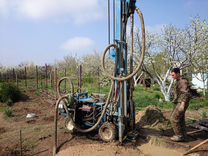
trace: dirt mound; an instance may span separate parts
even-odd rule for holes
[[[136,120],[139,126],[146,127],[153,127],[157,128],[158,126],[160,127],[167,126],[168,122],[168,121],[164,116],[162,112],[159,108],[150,106],[148,107],[143,111],[139,112],[136,117]]]

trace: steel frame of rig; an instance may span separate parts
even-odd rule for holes
[[[104,73],[110,78],[112,83],[110,89],[107,99],[106,99],[100,94],[89,96],[87,92],[83,92],[75,93],[72,81],[69,77],[64,77],[58,82],[57,90],[59,97],[56,102],[54,124],[55,124],[54,139],[54,156],[57,151],[57,124],[58,116],[62,115],[65,119],[65,127],[71,132],[79,132],[86,133],[97,130],[101,139],[107,142],[117,139],[122,143],[129,132],[135,130],[135,105],[133,99],[133,76],[138,73],[142,66],[145,53],[145,29],[143,16],[140,10],[136,6],[136,0],[108,0],[108,40],[109,44],[106,49],[105,49],[101,60]],[[138,62],[135,68],[132,66],[136,64],[133,62],[134,52],[134,14],[137,13],[141,22],[142,46]],[[106,58],[111,59],[114,63],[114,72],[112,75],[108,73],[106,65]],[[61,83],[67,80],[70,85],[70,89],[69,93],[61,93]],[[131,40],[130,48],[128,48],[127,39],[127,23],[130,18],[131,30],[130,32]],[[114,34],[111,36],[111,31]],[[110,43],[112,39],[113,43]]]

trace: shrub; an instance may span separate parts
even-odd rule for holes
[[[9,118],[12,117],[13,117],[13,110],[8,108],[4,110],[4,115]]]
[[[7,103],[7,105],[11,105],[15,102],[19,101],[22,97],[21,91],[20,91],[18,87],[17,88],[14,84],[8,83],[3,83],[0,88],[0,101],[4,103]]]

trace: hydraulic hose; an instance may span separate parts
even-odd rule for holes
[[[62,81],[67,80],[68,80],[69,83],[71,88],[71,92],[72,96],[74,93],[74,87],[72,82],[70,78],[68,77],[64,77],[60,79],[57,86],[57,92],[59,97],[65,96],[69,96],[70,94],[70,93],[66,94],[63,94],[62,96],[61,91],[61,85]]]
[[[137,8],[136,7],[136,11],[139,16],[140,20],[141,20],[142,34],[142,48],[140,61],[136,69],[130,74],[125,77],[116,77],[107,73],[106,70],[105,63],[105,59],[106,53],[111,49],[109,48],[114,47],[116,50],[117,52],[118,48],[116,44],[111,44],[108,46],[107,47],[104,51],[103,55],[102,56],[102,67],[105,74],[113,80],[122,81],[128,80],[130,79],[141,69],[144,58],[145,52],[145,40],[146,42],[145,35],[145,28],[143,15],[141,11]]]
[[[60,96],[56,102],[55,110],[54,125],[55,126],[54,133],[54,143],[53,152],[53,156],[55,156],[55,155],[57,152],[58,139],[57,135],[57,131],[58,117],[58,107],[61,101],[61,100],[66,99],[68,98],[68,94],[65,95],[61,96]],[[71,117],[69,115],[68,109],[65,103],[64,102],[64,106],[63,104],[65,111],[66,109],[67,117]]]
[[[85,133],[89,132],[97,128],[99,125],[106,112],[107,108],[109,104],[113,88],[114,88],[114,82],[112,82],[111,87],[109,92],[108,97],[106,101],[105,105],[102,111],[102,113],[95,125],[94,125],[90,128],[86,129],[82,129],[76,126],[76,123],[75,125],[75,129],[80,132]]]
[[[97,128],[105,114],[110,101],[111,96],[113,88],[114,88],[114,83],[112,82],[109,94],[108,93],[108,97],[106,103],[104,107],[101,115],[95,125],[94,124],[91,128],[85,129],[83,129],[79,128],[74,122],[75,129],[80,132],[85,133],[89,132]],[[60,96],[56,103],[55,110],[54,127],[55,125],[54,136],[54,147],[53,152],[55,155],[57,148],[58,141],[57,138],[57,126],[58,120],[57,122],[58,118],[58,107],[61,101],[68,98],[68,94],[65,95],[61,96]],[[66,109],[67,117],[70,117],[68,110],[68,109],[65,103],[63,104],[64,106],[65,111]]]

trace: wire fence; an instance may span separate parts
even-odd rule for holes
[[[50,66],[46,64],[45,66],[35,66],[31,67],[31,66],[19,68],[12,68],[2,71],[0,71],[0,82],[7,82],[16,84],[17,87],[21,89],[28,90],[45,90],[47,91],[56,93],[57,85],[60,78],[64,77],[68,77],[72,80],[76,92],[86,91],[91,92],[106,92],[106,88],[109,84],[110,80],[103,78],[102,72],[101,71],[99,67],[97,68],[96,72],[84,72],[85,68],[81,65],[72,71],[67,68],[59,68],[51,66]],[[67,91],[69,87],[70,88],[68,83],[65,80],[61,86],[61,88],[65,91]]]

